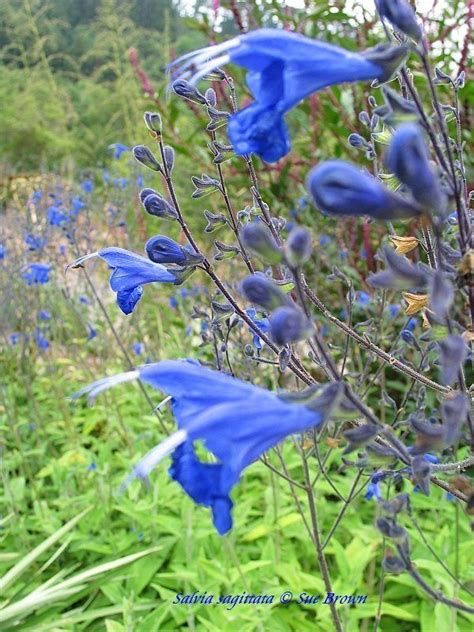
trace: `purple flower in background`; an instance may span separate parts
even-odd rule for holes
[[[21,338],[21,334],[17,332],[12,332],[14,333],[10,334],[9,339],[11,345],[17,345],[19,341]]]
[[[2,244],[0,244],[0,260],[3,260],[5,257],[6,253],[6,249],[4,245]]]
[[[43,196],[43,192],[41,191],[34,191],[31,198],[32,203],[36,205],[41,201]]]
[[[375,219],[388,220],[399,219],[418,215],[422,212],[418,207],[398,194],[393,192],[380,183],[375,177],[353,165],[341,160],[329,160],[313,168],[307,177],[307,187],[317,207],[327,213],[337,215],[362,216],[367,215]]]
[[[169,473],[195,502],[211,508],[215,527],[220,534],[228,532],[232,526],[231,512],[233,505],[230,494],[245,468],[252,464],[262,454],[291,434],[303,432],[322,424],[338,404],[342,395],[341,383],[334,383],[325,387],[305,405],[287,401],[274,393],[216,371],[205,368],[194,362],[165,361],[141,367],[137,370],[102,380],[83,389],[75,397],[89,392],[89,398],[118,383],[138,379],[171,396],[172,410],[177,422],[178,430],[150,451],[135,468],[129,480],[136,478],[146,479],[159,462],[172,452],[172,464]],[[219,461],[203,463],[194,452],[194,441],[203,441],[206,448]]]
[[[28,265],[25,271],[21,275],[24,281],[30,286],[40,284],[46,284],[49,280],[49,275],[52,269],[51,265],[38,263],[34,263]]]
[[[321,234],[319,240],[319,245],[322,247],[329,244],[332,240],[330,236],[325,234]]]
[[[174,78],[182,84],[189,80],[192,86],[214,69],[230,62],[234,63],[248,70],[247,83],[255,99],[253,103],[230,117],[228,127],[229,138],[236,153],[242,155],[254,153],[267,162],[276,162],[290,151],[289,133],[284,118],[285,114],[307,96],[328,86],[344,82],[378,79],[383,82],[389,78],[406,54],[406,46],[390,47],[384,45],[358,54],[333,45],[284,30],[272,29],[260,29],[237,37],[221,44],[198,50],[183,56],[170,65]]]
[[[39,320],[46,321],[47,321],[51,319],[51,313],[46,310],[41,310],[38,312],[38,316]]]
[[[93,339],[97,336],[97,332],[95,328],[89,323],[87,323],[87,340],[89,341]]]
[[[82,267],[87,260],[94,257],[99,257],[105,261],[113,271],[110,280],[111,289],[117,293],[117,303],[123,313],[129,314],[133,311],[143,292],[142,285],[155,282],[172,283],[176,282],[176,277],[162,265],[149,260],[144,257],[118,247],[109,247],[97,252],[81,257],[67,267],[72,268]]]

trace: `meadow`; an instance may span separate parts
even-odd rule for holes
[[[473,623],[472,485],[472,282],[470,120],[474,91],[466,77],[472,17],[462,2],[442,4],[416,18],[428,48],[412,43],[394,68],[373,47],[386,40],[398,47],[417,37],[412,21],[407,33],[369,8],[317,0],[294,7],[277,2],[130,3],[105,0],[85,4],[3,0],[6,19],[0,30],[2,118],[0,122],[0,290],[3,302],[0,329],[0,630],[142,632],[185,630],[400,632],[469,632]],[[273,66],[280,82],[315,83],[287,113],[289,147],[276,160],[281,124],[260,131],[266,110],[246,129],[230,124],[259,97],[267,108],[265,80],[281,101],[282,87],[240,52],[241,40],[224,51],[230,60],[209,51],[196,66],[215,56],[223,67],[208,68],[195,86],[184,60],[165,72],[166,64],[195,49],[245,35],[261,27],[271,27],[286,39],[255,44],[254,56],[265,61],[280,45],[288,53]],[[288,70],[293,31],[334,45],[339,83],[328,79],[315,60]],[[161,461],[149,452],[176,435],[177,426],[190,434],[194,460],[180,462],[182,445]],[[189,360],[168,391],[155,385],[142,366],[172,366],[168,360]],[[411,155],[399,133],[422,129],[429,161],[417,144]],[[238,477],[227,490],[213,475],[221,467],[236,468]],[[342,176],[328,185],[321,170],[329,159]],[[248,595],[271,596],[266,602],[244,603]],[[340,50],[350,50],[355,57],[337,61]],[[301,425],[309,410],[318,421]],[[362,76],[345,77],[351,64]],[[259,78],[246,84],[248,69]]]

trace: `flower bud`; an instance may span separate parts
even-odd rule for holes
[[[153,154],[150,149],[142,145],[138,145],[133,148],[133,152],[136,159],[145,166],[146,166],[155,171],[160,172],[162,171],[161,166],[158,162]]]
[[[290,233],[286,241],[284,248],[285,256],[289,266],[295,268],[301,266],[308,261],[312,253],[311,236],[309,230],[304,227],[295,227]]]
[[[451,386],[457,378],[460,370],[467,356],[468,348],[464,339],[458,335],[450,335],[439,343],[441,371],[441,380],[443,384]]]
[[[145,246],[145,249],[150,260],[156,263],[165,264],[175,264],[185,266],[195,265],[202,261],[202,256],[196,253],[192,253],[167,236],[162,235],[158,235],[148,240]]]
[[[146,211],[151,215],[162,218],[171,219],[177,219],[177,212],[164,198],[155,192],[153,192],[142,199],[142,203]],[[143,191],[153,191],[150,189],[146,189]],[[139,196],[142,197],[142,191]]]
[[[173,169],[175,157],[175,153],[174,149],[170,146],[168,146],[168,145],[164,147],[164,153],[165,163],[169,174],[172,174],[171,173]]]
[[[279,263],[282,258],[281,250],[275,241],[268,227],[261,221],[257,221],[246,225],[240,230],[240,235],[243,245],[262,259],[264,263],[273,265]]]
[[[354,216],[367,215],[376,219],[391,220],[419,215],[421,211],[418,206],[405,199],[382,185],[374,176],[362,171],[353,165],[340,160],[330,160],[319,165],[310,172],[307,181],[307,187],[312,196],[315,203],[322,211],[337,215],[350,215]]]
[[[206,99],[199,90],[183,79],[181,79],[174,82],[172,86],[173,90],[177,95],[199,104],[206,105]]]
[[[256,273],[247,277],[242,281],[241,288],[242,292],[249,302],[259,306],[268,311],[271,311],[288,303],[288,300],[284,293],[269,279],[263,274]]]
[[[429,163],[429,153],[420,129],[417,125],[410,123],[405,123],[398,128],[393,137],[385,157],[385,162],[388,169],[395,174],[399,181],[409,188],[414,198],[420,205],[441,215],[445,213],[446,203],[445,197],[442,192],[438,179],[433,172]]]
[[[416,18],[415,12],[407,0],[375,0],[377,10],[380,16],[386,19],[391,23],[393,27],[416,41],[420,40],[422,36],[422,30]]]
[[[429,487],[431,471],[431,466],[429,462],[425,460],[423,456],[416,456],[412,461],[411,465],[413,478],[416,483],[425,495],[429,495]]]
[[[149,112],[145,112],[144,117],[145,124],[148,129],[152,132],[159,136],[162,132],[162,122],[160,114],[156,113]]]
[[[408,53],[408,46],[404,44],[397,46],[392,46],[388,44],[380,44],[363,52],[363,56],[370,61],[376,64],[383,69],[383,75],[372,83],[376,85],[386,82],[395,74],[405,59]]]
[[[281,346],[303,340],[309,336],[312,330],[312,324],[301,309],[297,307],[287,306],[283,306],[276,309],[269,318],[270,326],[270,336],[275,343]]]

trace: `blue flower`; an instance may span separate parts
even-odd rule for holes
[[[143,343],[142,343],[137,342],[132,345],[132,349],[135,355],[136,354],[138,356],[142,354],[144,350],[144,346]]]
[[[114,178],[113,181],[113,183],[116,188],[123,189],[127,188],[128,184],[128,179],[126,178]]]
[[[358,291],[357,294],[357,298],[356,300],[359,305],[363,307],[367,306],[371,301],[371,298],[369,294],[363,291]]]
[[[11,345],[17,345],[21,338],[21,334],[17,332],[12,332],[14,333],[10,334],[9,339]]]
[[[73,268],[82,267],[86,260],[97,256],[104,260],[113,270],[110,280],[111,289],[117,293],[117,304],[124,314],[129,314],[133,311],[143,292],[142,285],[155,282],[172,283],[176,282],[176,277],[162,265],[149,260],[144,257],[118,247],[109,247],[98,252],[83,256],[68,266]]]
[[[233,504],[229,494],[244,470],[262,455],[289,435],[306,431],[323,423],[342,397],[342,386],[337,382],[326,387],[306,405],[294,403],[264,389],[201,366],[195,362],[164,361],[155,364],[147,365],[129,373],[102,380],[82,390],[75,397],[88,392],[90,399],[111,386],[137,378],[170,396],[178,431],[150,451],[135,468],[129,480],[136,478],[146,479],[150,473],[166,455],[172,453],[172,464],[169,473],[195,502],[212,509],[214,526],[221,535],[232,528],[231,512]],[[201,462],[194,451],[194,441],[201,441],[218,462]]]
[[[387,307],[388,313],[389,311],[390,318],[394,319],[398,314],[401,308],[402,307],[398,304],[389,304]]]
[[[41,191],[34,191],[31,199],[32,203],[36,205],[37,204],[40,202],[43,196],[43,192]]]
[[[121,155],[125,152],[130,151],[131,148],[121,143],[116,143],[109,145],[109,147],[113,152],[113,158],[116,159],[120,159]]]
[[[440,215],[444,215],[446,208],[446,199],[441,190],[440,184],[429,163],[429,153],[420,128],[415,123],[405,123],[397,129],[391,141],[385,157],[386,166],[398,179],[401,183],[408,187],[414,198],[419,204],[428,210],[432,210]]]
[[[93,183],[91,179],[84,179],[86,180],[82,181],[80,185],[82,189],[85,193],[90,193],[92,192],[94,187]]]
[[[377,500],[381,500],[382,498],[381,494],[380,485],[377,481],[375,483],[371,481],[367,486],[367,490],[364,496],[367,500],[372,500],[370,499],[375,498]]]
[[[83,202],[81,198],[76,196],[72,198],[71,203],[73,214],[76,215],[84,208],[85,208],[86,204]]]
[[[245,310],[246,313],[260,330],[265,333],[269,331],[270,325],[268,318],[258,318],[256,310],[254,308],[250,308]],[[252,332],[253,336],[253,344],[256,350],[260,351],[263,347],[263,343],[257,333]]]
[[[315,203],[323,211],[335,215],[370,216],[376,219],[391,220],[419,215],[421,211],[419,207],[383,186],[375,177],[342,160],[330,160],[319,165],[310,172],[307,179],[307,187],[312,196]]]
[[[47,321],[51,319],[51,313],[46,310],[40,310],[38,313],[38,317],[40,320]]]
[[[6,253],[6,249],[4,245],[2,244],[0,244],[0,260],[3,260],[5,257]]]
[[[36,236],[32,234],[26,234],[24,238],[24,243],[28,246],[28,250],[33,252],[34,251],[41,250],[46,244],[46,240],[42,239],[40,236]]]
[[[87,329],[88,333],[87,336],[87,340],[89,341],[93,339],[97,336],[97,332],[95,328],[89,323],[87,323]]]
[[[358,54],[324,42],[310,39],[299,34],[277,29],[261,29],[240,36],[222,44],[198,50],[183,56],[170,65],[176,72],[174,78],[182,83],[188,78],[193,85],[212,70],[231,61],[248,70],[247,82],[255,101],[229,118],[228,133],[235,152],[241,155],[255,153],[267,162],[275,162],[290,151],[290,139],[284,119],[285,114],[310,94],[337,83],[377,79],[381,81],[387,80],[406,54],[406,46],[378,48]]]
[[[52,268],[50,265],[38,263],[34,263],[28,265],[26,270],[21,275],[23,279],[30,286],[38,284],[46,284],[49,280],[49,274]]]
[[[65,223],[67,223],[68,219],[67,215],[60,210],[57,206],[53,205],[48,208],[47,212],[47,216],[48,222],[51,226],[60,226]]]
[[[321,234],[319,240],[319,245],[323,247],[324,246],[330,243],[331,243],[332,240],[330,236],[325,234]]]
[[[48,340],[44,337],[43,333],[39,330],[38,329],[35,333],[34,338],[37,345],[40,350],[44,350],[48,349],[50,345]]]

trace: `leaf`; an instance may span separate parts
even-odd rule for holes
[[[74,526],[93,508],[89,507],[77,516],[73,518],[35,548],[29,553],[4,575],[0,580],[0,594],[4,593],[7,587],[13,583],[27,568],[35,562],[39,556],[58,541],[61,537],[74,528]]]

